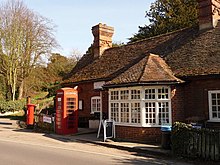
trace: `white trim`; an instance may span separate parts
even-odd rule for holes
[[[215,93],[214,94],[220,93],[220,90],[210,90],[209,92],[208,90],[208,95],[209,109],[209,120],[207,121],[214,122],[220,122],[220,115],[219,118],[213,118],[212,115],[213,115],[212,112],[212,101],[211,97],[212,99],[211,94]],[[218,112],[220,112],[220,109],[218,109]]]
[[[157,127],[161,127],[161,125],[148,125],[150,124],[146,125],[147,124],[143,125],[139,124],[134,124],[128,123],[130,124],[122,123],[115,122],[115,125],[121,126],[125,126],[136,127],[143,127],[148,128]]]
[[[90,114],[94,114],[94,112],[101,112],[101,103],[102,105],[101,101],[101,97],[99,96],[95,96],[91,97],[90,101],[91,99],[91,103],[90,106],[91,104]],[[99,98],[100,102],[100,111],[92,111],[93,106],[92,101],[94,99],[98,100]],[[96,106],[96,108],[97,108],[97,107]]]
[[[119,105],[119,110],[118,114],[119,118],[119,122],[116,122],[116,125],[126,126],[141,127],[160,127],[162,126],[158,124],[159,122],[159,103],[164,102],[168,103],[168,107],[169,119],[168,117],[169,122],[168,125],[172,123],[171,95],[171,87],[166,85],[164,86],[145,86],[131,87],[119,88],[115,88],[109,89],[108,93],[109,95],[109,119],[112,119],[111,112],[111,103],[118,103]],[[146,123],[146,110],[145,105],[147,102],[151,102],[155,103],[156,115],[155,113],[156,124],[150,124]],[[132,119],[131,112],[131,103],[140,103],[140,123],[131,123]],[[129,122],[127,123],[122,123],[121,120],[121,103],[129,103]],[[145,90],[147,89],[155,89],[155,98],[153,99],[145,99]],[[158,90],[163,88],[167,88],[168,90],[168,98],[164,98],[160,99],[158,97]],[[131,90],[140,90],[140,99],[131,99]],[[121,91],[125,91],[123,90],[129,90],[129,96],[127,100],[121,100]],[[118,100],[111,100],[111,92],[113,92],[114,91],[118,91]]]

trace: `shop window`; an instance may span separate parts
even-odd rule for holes
[[[132,88],[134,87],[124,89],[122,88],[115,89],[111,89],[109,93],[109,115],[111,119],[115,120],[116,124],[129,125],[134,125],[146,127],[151,126],[160,126],[166,124],[171,124],[171,106],[170,91],[170,87],[166,86],[156,87],[142,87]]]

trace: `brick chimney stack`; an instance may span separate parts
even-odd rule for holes
[[[218,21],[219,19],[220,21],[220,0],[198,0],[199,6],[199,22],[199,26],[200,30],[203,30],[213,28],[217,25]]]
[[[114,28],[106,25],[107,24],[103,24],[99,23],[98,25],[92,27],[92,32],[94,37],[93,48],[94,57],[97,58],[98,58],[102,55],[105,50],[112,47],[112,37],[114,32]]]

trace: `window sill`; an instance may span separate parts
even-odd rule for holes
[[[92,115],[96,113],[101,113],[98,111],[94,111],[96,112],[90,112],[91,116]]]
[[[220,122],[220,119],[214,119],[216,120],[212,119],[207,121],[208,122]]]
[[[123,123],[115,123],[116,126],[123,126],[134,127],[138,127],[151,128],[159,128],[163,126],[161,125],[147,125],[135,124],[127,123],[129,124]]]

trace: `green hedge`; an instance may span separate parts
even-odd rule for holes
[[[1,99],[0,104],[0,112],[2,113],[6,112],[10,112],[22,110],[25,108],[25,101],[17,100],[19,101],[2,101]]]
[[[172,150],[174,155],[178,156],[182,156],[186,154],[185,148],[187,148],[186,146],[190,145],[189,144],[190,130],[192,127],[191,125],[179,122],[175,122],[172,128],[171,140],[172,142]]]
[[[193,125],[177,122],[173,124],[171,137],[172,147],[172,151],[175,156],[181,157],[196,158],[210,160],[219,161],[220,159],[220,140],[219,142],[220,136],[220,130],[218,129],[199,128],[193,128]]]

